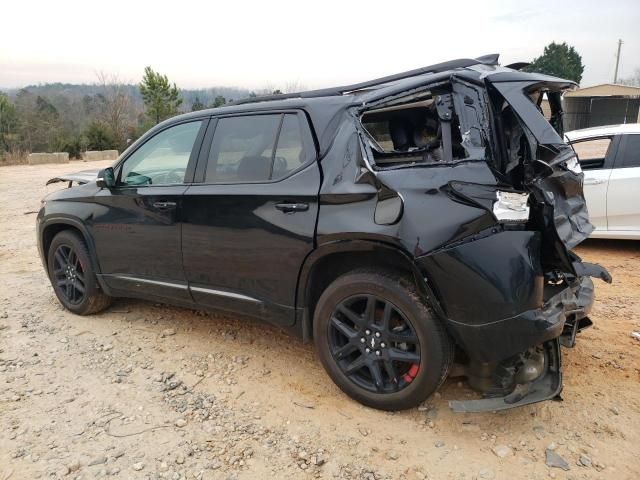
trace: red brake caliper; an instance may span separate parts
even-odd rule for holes
[[[410,383],[417,375],[419,368],[418,364],[412,364],[408,371],[408,372],[403,375],[403,380],[404,378],[405,382]]]

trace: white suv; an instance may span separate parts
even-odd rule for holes
[[[584,172],[584,194],[586,198],[590,221],[596,228],[590,236],[594,238],[640,239],[640,124],[625,124],[590,128],[572,131],[565,134],[566,140],[574,149]]]

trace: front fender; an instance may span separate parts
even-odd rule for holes
[[[47,206],[44,206],[39,212],[36,219],[37,243],[38,249],[45,271],[49,274],[48,269],[47,252],[50,241],[57,232],[68,228],[73,228],[80,232],[87,246],[91,264],[95,273],[101,273],[101,268],[96,253],[94,241],[88,229],[81,219],[70,215],[59,213],[47,213]],[[102,281],[101,282],[99,274],[97,278],[102,289],[106,291]]]

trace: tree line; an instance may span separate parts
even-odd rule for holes
[[[0,92],[0,163],[20,163],[31,152],[68,152],[71,158],[80,158],[83,151],[115,149],[120,152],[152,126],[172,116],[190,111],[223,106],[231,100],[257,95],[247,89],[220,87],[205,89],[180,89],[165,76],[147,67],[139,85],[132,85],[121,82],[115,75],[98,74],[96,84],[90,85],[48,84]],[[259,94],[273,93],[265,91]]]
[[[257,91],[222,87],[194,90],[180,89],[165,76],[146,66],[141,82],[137,85],[124,84],[115,75],[99,74],[95,85],[48,84],[28,87],[7,93],[0,92],[0,163],[19,162],[29,152],[67,151],[71,157],[79,158],[83,151],[113,149],[121,151],[152,126],[179,113],[223,106],[234,99],[305,90],[298,82],[288,82],[282,89],[269,85]],[[553,42],[545,47],[542,55],[534,59],[524,70],[543,73],[580,82],[584,69],[582,58],[572,45]],[[640,69],[630,77],[620,82],[632,85],[640,85]]]

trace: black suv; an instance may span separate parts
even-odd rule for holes
[[[400,409],[415,406],[435,391],[447,376],[454,361],[483,399],[450,403],[456,411],[498,410],[556,397],[562,388],[559,343],[572,347],[577,332],[591,324],[587,316],[593,301],[592,275],[611,281],[605,269],[584,262],[569,250],[592,232],[582,193],[583,176],[573,151],[562,139],[562,91],[575,86],[570,81],[499,66],[497,54],[473,59],[456,60],[354,85],[298,93],[248,99],[229,106],[177,116],[159,124],[128,148],[111,168],[52,179],[69,182],[69,186],[46,197],[37,218],[38,246],[59,302],[76,314],[87,315],[107,307],[111,297],[136,297],[194,308],[214,308],[258,317],[314,342],[327,373],[349,396],[377,409]]]

